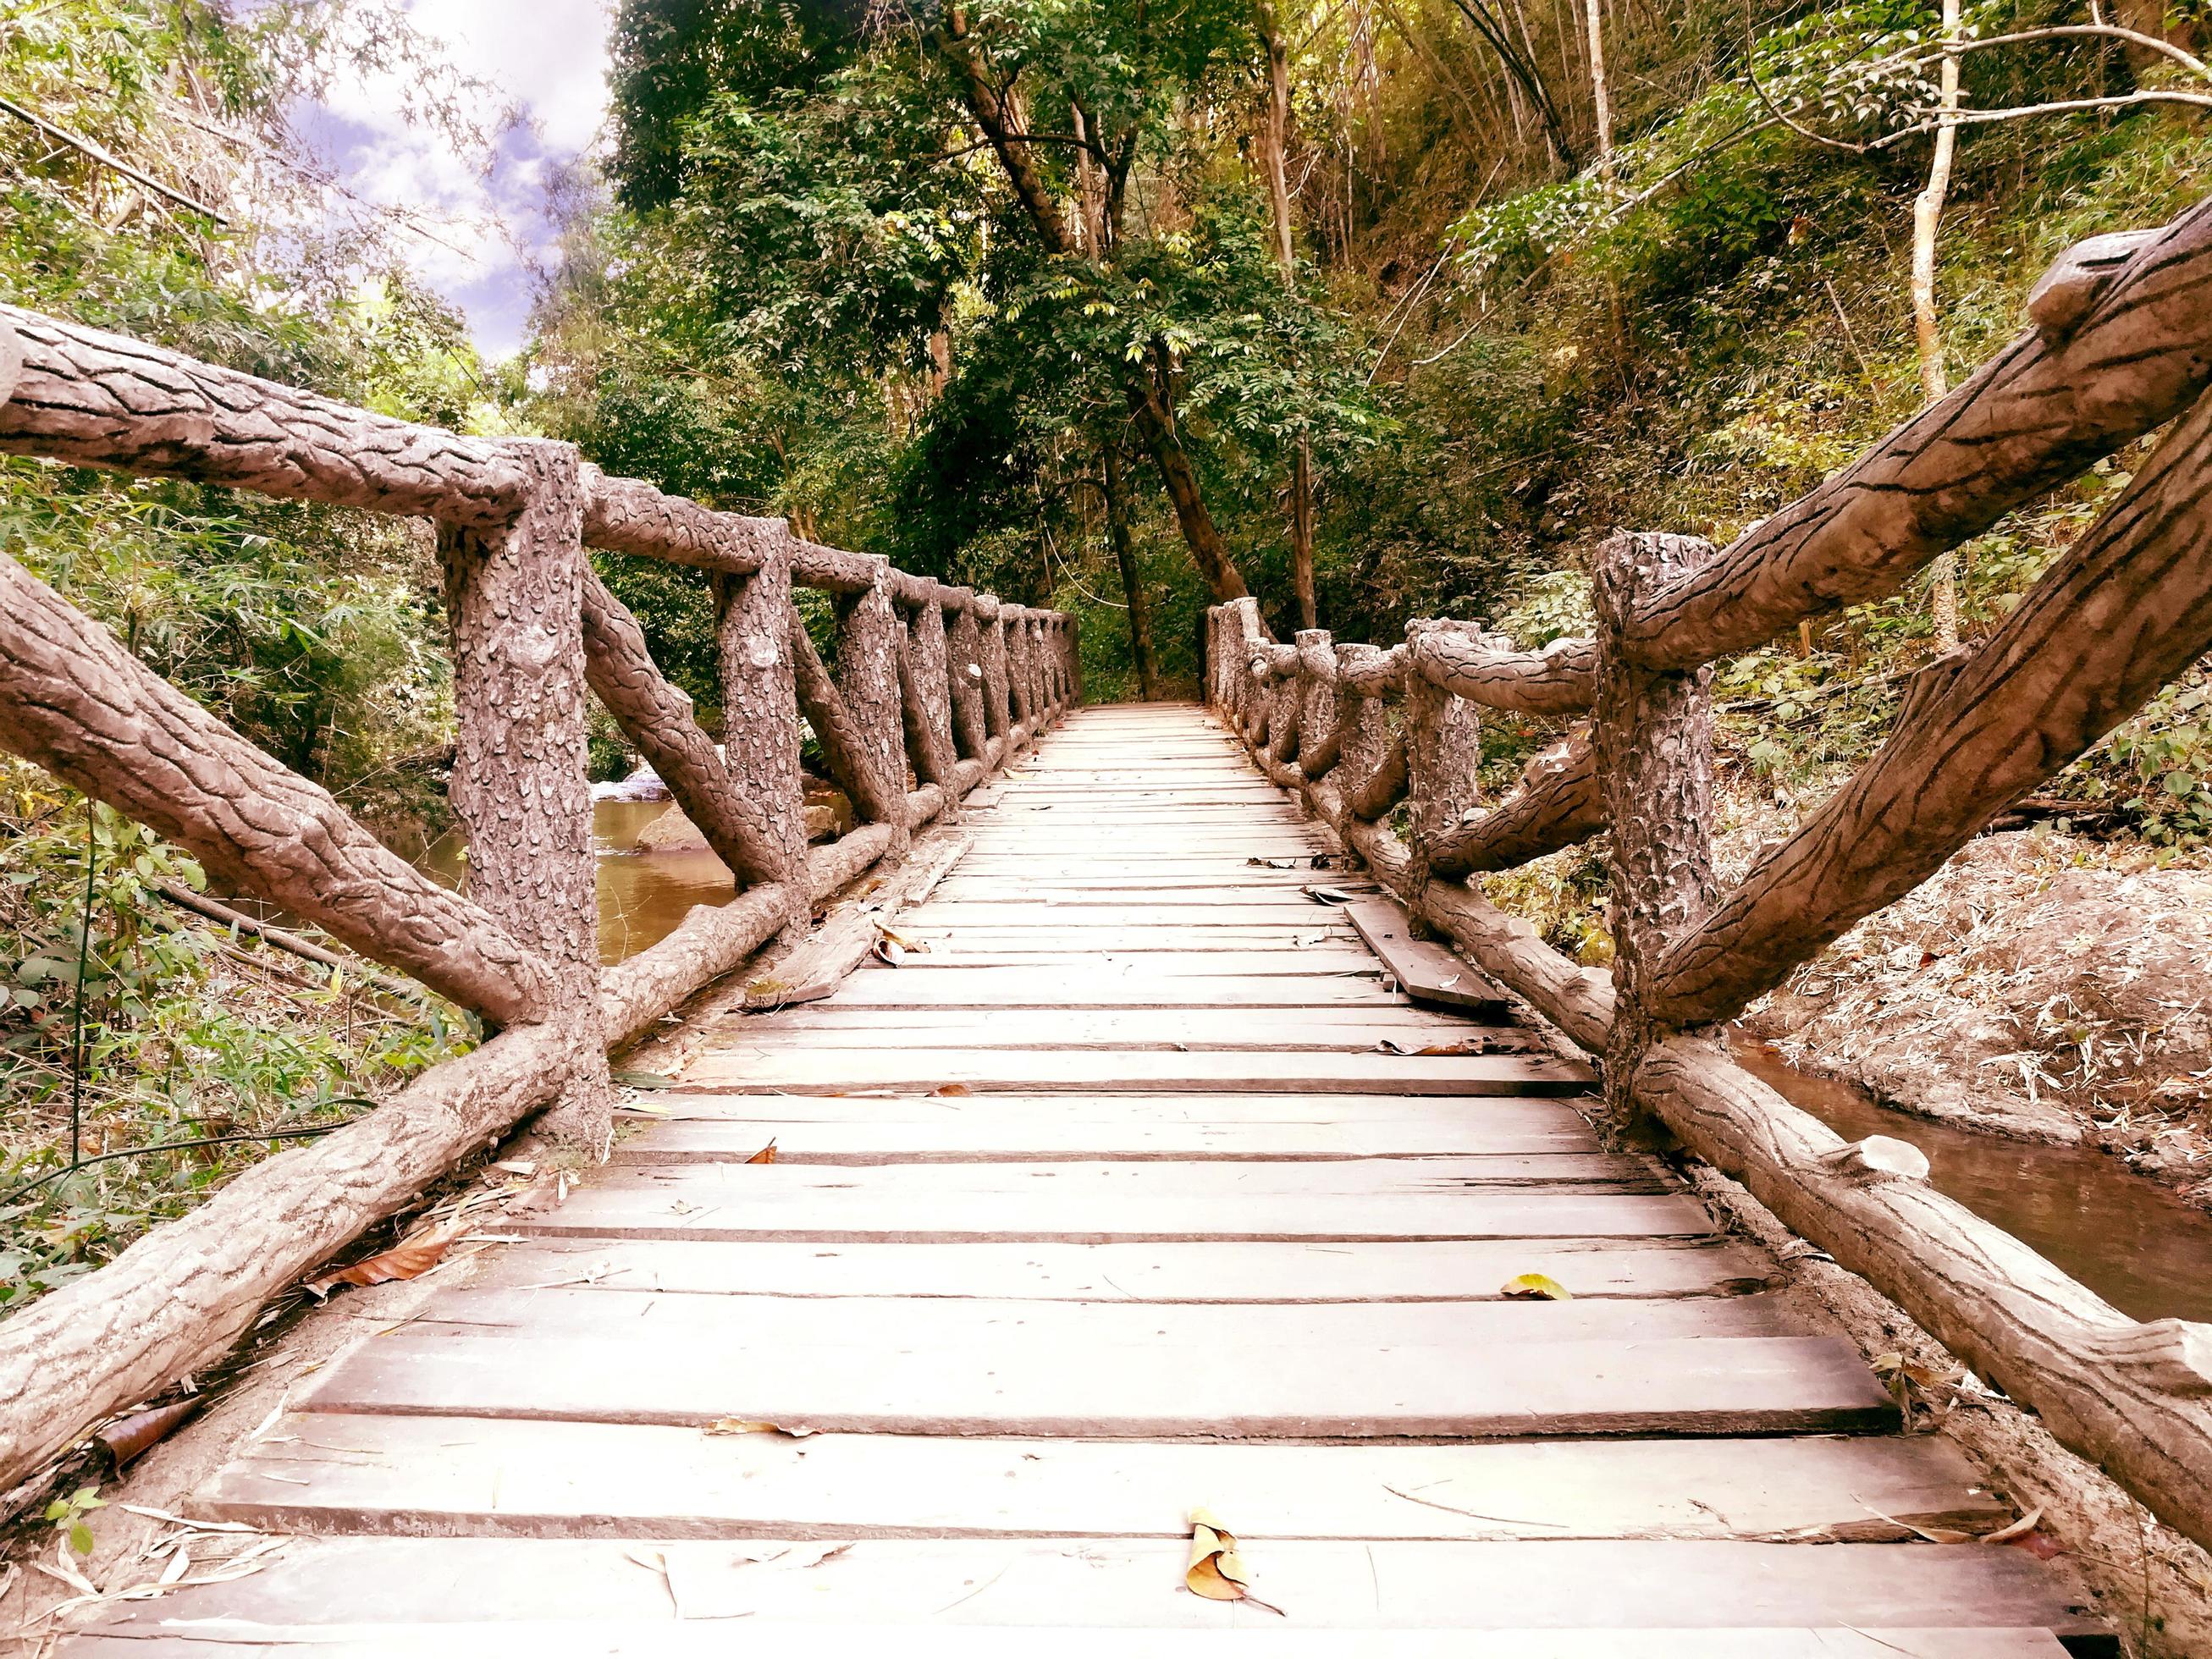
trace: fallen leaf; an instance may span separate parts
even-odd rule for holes
[[[131,1413],[100,1431],[96,1442],[108,1452],[118,1469],[141,1455],[200,1410],[203,1401],[198,1397]]]
[[[1982,1542],[1994,1544],[2008,1544],[2021,1539],[2035,1529],[2044,1512],[2040,1505],[2007,1526],[1982,1536]]]
[[[459,1221],[419,1234],[387,1250],[339,1271],[305,1282],[305,1289],[322,1298],[338,1285],[366,1286],[390,1281],[416,1279],[435,1266],[457,1242],[468,1236],[470,1224]]]
[[[958,1082],[951,1082],[939,1086],[929,1091],[933,1097],[964,1097],[972,1095],[975,1091],[972,1085]]]
[[[2049,1561],[2067,1553],[2065,1548],[2048,1534],[2037,1528],[2007,1540],[2002,1547],[2021,1549],[2039,1560]]]
[[[1573,1299],[1571,1292],[1547,1274],[1529,1273],[1516,1276],[1501,1286],[1501,1294],[1510,1298],[1562,1301]]]
[[[731,1436],[753,1434],[772,1434],[791,1438],[805,1438],[817,1431],[804,1425],[787,1426],[764,1420],[725,1418],[707,1425],[703,1432],[716,1436]]]
[[[1308,885],[1300,889],[1304,895],[1316,902],[1331,905],[1346,904],[1352,901],[1352,895],[1337,888],[1317,885]]]
[[[675,1079],[664,1074],[637,1071],[617,1070],[610,1073],[611,1080],[618,1085],[632,1089],[652,1090],[671,1089],[678,1086]]]
[[[879,924],[878,929],[879,939],[889,941],[902,951],[914,952],[927,953],[930,947],[926,942],[918,942],[907,938]]]
[[[1281,1610],[1251,1595],[1249,1572],[1242,1560],[1237,1540],[1211,1511],[1202,1507],[1192,1510],[1188,1517],[1193,1532],[1185,1583],[1195,1595],[1214,1601],[1246,1601],[1255,1606],[1281,1614]]]
[[[777,1140],[772,1140],[745,1161],[749,1164],[770,1164],[776,1162]]]
[[[902,945],[891,935],[885,933],[876,938],[872,946],[872,954],[888,965],[896,967],[901,965],[907,952]]]
[[[618,1102],[614,1108],[615,1111],[655,1117],[667,1117],[672,1115],[672,1109],[667,1106],[635,1102]]]
[[[1247,861],[1249,866],[1283,870],[1299,868],[1296,860],[1285,859],[1272,859],[1252,855]]]

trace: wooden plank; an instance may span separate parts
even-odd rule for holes
[[[1073,945],[1063,950],[981,945],[967,951],[940,950],[907,957],[898,971],[913,977],[988,966],[1033,969],[1073,965],[1125,975],[1133,981],[1147,978],[1167,981],[1199,977],[1258,977],[1356,974],[1379,979],[1384,969],[1357,939],[1295,949],[1227,949],[1216,951],[1133,950],[1097,951]],[[888,971],[870,967],[861,973]]]
[[[886,1199],[900,1194],[1006,1199],[1042,1194],[1049,1202],[1083,1206],[1187,1198],[1206,1205],[1279,1194],[1318,1202],[1341,1199],[1364,1201],[1465,1196],[1471,1202],[1510,1196],[1513,1189],[1565,1184],[1674,1191],[1658,1164],[1638,1154],[1591,1152],[1432,1156],[1357,1160],[1043,1162],[901,1161],[864,1169],[784,1165],[625,1164],[597,1174],[583,1190],[596,1193],[657,1193],[699,1203],[788,1204],[858,1193]]]
[[[1003,1352],[1013,1364],[1048,1351],[1065,1356],[1079,1344],[1103,1350],[1217,1348],[1228,1356],[1283,1350],[1322,1353],[1449,1348],[1458,1343],[1528,1346],[1674,1340],[1793,1337],[1809,1334],[1771,1292],[1712,1297],[1594,1298],[1551,1303],[1498,1297],[1460,1302],[1139,1304],[1113,1297],[1094,1301],[967,1297],[707,1296],[601,1285],[526,1289],[459,1287],[445,1289],[409,1322],[427,1335],[489,1341],[596,1338],[680,1364],[707,1362],[726,1351],[959,1349]]]
[[[1144,1652],[1161,1630],[1198,1630],[1214,1644],[1236,1632],[1390,1631],[1391,1643],[1366,1653],[1401,1655],[1400,1632],[1744,1632],[1755,1641],[1717,1650],[1733,1659],[1775,1659],[1778,1653],[1899,1659],[1894,1647],[1760,1647],[1775,1630],[2021,1630],[2022,1619],[2072,1634],[2099,1631],[2068,1608],[2068,1582],[2018,1550],[1674,1540],[1505,1541],[1264,1540],[1246,1553],[1258,1593],[1279,1596],[1282,1615],[1201,1600],[1182,1589],[1185,1548],[1179,1540],[861,1540],[832,1554],[817,1544],[776,1555],[778,1541],[670,1540],[647,1546],[663,1565],[640,1566],[629,1540],[369,1538],[297,1540],[278,1565],[226,1586],[179,1592],[113,1610],[150,1634],[170,1624],[198,1638],[219,1634],[191,1624],[220,1604],[239,1617],[341,1625],[401,1617],[394,1587],[410,1590],[420,1630],[436,1621],[615,1621],[661,1633],[682,1628],[676,1607],[708,1626],[727,1656],[739,1631],[744,1652],[778,1622],[792,1621],[823,1654],[826,1623],[943,1620],[955,1628],[995,1626],[1037,1629],[1081,1627],[1120,1633],[1119,1655]],[[1500,1650],[1459,1633],[1453,1646],[1417,1650],[1489,1658]],[[1604,1659],[1646,1649],[1527,1649]],[[1965,1650],[1911,1646],[1915,1659],[1952,1659]],[[908,1637],[886,1645],[834,1650],[906,1653]],[[1650,1649],[1689,1659],[1716,1649]]]
[[[1347,919],[1410,997],[1418,1001],[1463,1009],[1486,1018],[1504,1019],[1509,1006],[1504,993],[1480,972],[1438,943],[1411,939],[1405,913],[1394,899],[1360,899],[1343,907]]]
[[[849,1124],[795,1123],[765,1111],[749,1121],[719,1124],[681,1123],[617,1146],[612,1162],[625,1165],[744,1162],[773,1139],[779,1164],[863,1165],[905,1161],[1040,1162],[1101,1159],[1177,1161],[1397,1158],[1481,1155],[1504,1169],[1519,1154],[1595,1152],[1596,1139],[1580,1121],[1540,1128],[1519,1128],[1470,1119],[1439,1122],[1395,1121],[1366,1125],[1040,1123],[1024,1118],[915,1122],[892,1119]]]
[[[216,1624],[186,1635],[102,1628],[66,1638],[59,1652],[66,1659],[267,1659],[270,1655],[311,1651],[315,1659],[386,1659],[396,1651],[426,1659],[727,1659],[730,1636],[717,1622],[601,1625],[573,1618],[555,1621],[287,1626],[251,1623]],[[1483,1659],[2065,1659],[2066,1650],[2046,1630],[1954,1630],[1854,1626],[1846,1629],[1490,1631],[1482,1636]],[[1414,1631],[1375,1633],[1250,1628],[1145,1630],[1143,1651],[1168,1659],[1465,1659],[1468,1638],[1460,1632]],[[902,1624],[841,1626],[840,1645],[849,1652],[901,1654],[902,1659],[1031,1659],[1042,1648],[1064,1659],[1125,1659],[1131,1638],[1126,1631],[1043,1626],[937,1626]],[[755,1620],[745,1626],[747,1659],[819,1659],[824,1641],[818,1625]]]
[[[781,1194],[763,1181],[727,1194],[727,1202],[616,1184],[620,1170],[544,1215],[503,1218],[502,1230],[537,1237],[884,1242],[985,1242],[1025,1239],[1075,1243],[1220,1240],[1343,1241],[1413,1239],[1696,1237],[1710,1233],[1711,1219],[1698,1205],[1675,1195],[1456,1191],[1432,1195],[1223,1191],[1217,1195],[1076,1189],[1061,1183],[1032,1181],[1024,1190],[991,1193],[964,1188],[902,1191],[856,1181],[844,1189]],[[1042,1172],[1082,1166],[1027,1165]],[[898,1166],[880,1166],[865,1172],[872,1177]]]
[[[1538,1130],[1581,1133],[1585,1126],[1573,1106],[1560,1100],[1515,1097],[1448,1097],[1384,1095],[1151,1093],[1130,1097],[1074,1093],[890,1097],[884,1093],[767,1096],[744,1092],[679,1089],[635,1093],[632,1097],[639,1115],[665,1121],[873,1125],[898,1122],[1112,1127],[1296,1125],[1361,1129],[1475,1121],[1510,1135]]]
[[[2011,1519],[1954,1444],[1938,1437],[1746,1440],[1717,1449],[1696,1440],[1322,1445],[1203,1442],[1115,1443],[824,1435],[801,1441],[766,1434],[709,1437],[686,1427],[291,1413],[195,1498],[196,1513],[283,1531],[367,1530],[509,1536],[842,1539],[869,1536],[1176,1538],[1196,1492],[1255,1543],[1273,1539],[1741,1538],[1801,1532],[1831,1540],[1911,1536],[1873,1512],[1922,1526],[1990,1531]]]
[[[1280,896],[1200,891],[1170,901],[1150,901],[1123,896],[1062,901],[1036,898],[1024,887],[1020,891],[1006,890],[992,899],[939,899],[909,913],[908,920],[931,928],[986,927],[997,931],[1030,927],[1055,927],[1108,922],[1122,927],[1279,927],[1288,933],[1327,924],[1350,929],[1342,906],[1317,902],[1292,890]],[[1327,885],[1326,876],[1316,872],[1314,884]]]
[[[1495,1297],[1508,1279],[1532,1270],[1550,1275],[1577,1297],[1728,1294],[1757,1287],[1776,1269],[1745,1247],[1710,1238],[1620,1241],[1569,1237],[1480,1242],[1417,1241],[1364,1243],[1247,1243],[1228,1249],[1215,1243],[841,1244],[552,1239],[528,1241],[489,1253],[472,1266],[476,1284],[520,1288],[580,1284],[729,1295],[981,1297],[1093,1300],[1118,1295],[1133,1302],[1476,1300]]]
[[[874,1087],[926,1091],[955,1085],[975,1091],[1194,1091],[1414,1094],[1471,1096],[1504,1094],[1569,1095],[1588,1092],[1590,1073],[1581,1065],[1536,1055],[1406,1056],[1382,1054],[1127,1051],[1105,1058],[1089,1051],[1046,1050],[915,1050],[872,1053],[703,1053],[684,1073],[687,1083],[752,1091],[836,1092]]]
[[[1848,1343],[1824,1337],[1704,1337],[1316,1350],[1158,1345],[1087,1350],[1075,1364],[1066,1345],[1018,1340],[883,1348],[856,1327],[842,1346],[759,1347],[641,1330],[611,1346],[606,1336],[491,1335],[416,1322],[364,1341],[325,1368],[302,1402],[318,1411],[506,1417],[698,1426],[729,1417],[849,1433],[1073,1436],[1093,1438],[1252,1437],[1338,1438],[1861,1431],[1893,1427],[1896,1407]]]
[[[1321,974],[1258,975],[1234,971],[1171,975],[1137,970],[1136,963],[1123,962],[1108,967],[1094,963],[1041,966],[945,965],[925,973],[860,970],[842,986],[835,1000],[840,1006],[972,1007],[1265,1007],[1293,1008],[1319,1004],[1403,1006],[1405,1002],[1370,969]]]
[[[1410,1047],[1446,1043],[1482,1043],[1503,1053],[1528,1050],[1535,1039],[1516,1028],[1486,1025],[1412,1006],[1324,1006],[1294,1010],[1164,1009],[1062,1009],[952,1010],[933,1006],[863,1008],[832,1002],[807,1008],[725,1018],[708,1028],[711,1040],[750,1042],[800,1036],[815,1043],[879,1042],[888,1032],[900,1043],[939,1047],[964,1040],[974,1046],[1067,1047],[1185,1045],[1194,1048],[1327,1048],[1372,1051],[1387,1041]]]

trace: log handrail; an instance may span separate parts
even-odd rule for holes
[[[106,1265],[0,1323],[0,1487],[15,1486],[96,1425],[222,1353],[275,1295],[530,1115],[595,1153],[610,1133],[607,1054],[809,915],[811,906],[903,851],[911,835],[1017,757],[1081,696],[1075,619],[890,568],[883,559],[803,539],[780,520],[722,512],[586,464],[566,443],[470,437],[390,417],[60,319],[0,305],[0,452],[429,520],[437,526],[453,636],[460,767],[452,793],[471,843],[470,893],[449,892],[386,849],[319,787],[293,773],[135,659],[112,634],[0,553],[0,744],[184,847],[234,890],[278,906],[483,1018],[489,1042],[428,1069],[352,1125],[255,1165],[201,1208],[154,1229]],[[598,966],[583,712],[595,694],[734,876],[732,901],[696,908],[667,938],[603,973]],[[641,628],[588,567],[586,548],[693,566],[714,585],[726,726],[719,749],[653,659]],[[807,850],[799,760],[801,704],[865,823],[825,847]],[[791,600],[794,585],[830,592],[839,613],[834,662],[823,663]]]
[[[1908,421],[1859,461],[1718,551],[1688,537],[1615,535],[1595,561],[1596,635],[1525,653],[1467,623],[1414,622],[1388,651],[1302,635],[1296,648],[1269,640],[1249,599],[1208,611],[1205,683],[1209,701],[1270,779],[1294,791],[1417,916],[1604,1064],[1603,1128],[1617,1139],[1674,1141],[1740,1182],[1794,1230],[1873,1285],[2178,1531],[2212,1547],[2212,1324],[2130,1319],[2008,1234],[1932,1189],[1910,1147],[1844,1139],[1731,1062],[1712,1031],[1855,923],[1924,881],[1996,815],[2087,750],[2212,649],[2212,199],[2162,229],[2063,256],[2030,306],[2034,325],[1944,401]],[[1920,672],[1881,749],[1730,893],[1715,891],[1711,847],[1711,662],[1770,641],[1824,610],[1896,591],[1915,569],[2170,420],[2156,453],[1986,640]],[[1464,878],[1520,864],[1608,829],[1614,971],[1573,963]],[[1481,708],[1554,716],[1591,713],[1594,723],[1532,761],[1519,786],[1492,806],[1475,801],[1470,723]],[[1409,787],[1407,842],[1381,821]]]

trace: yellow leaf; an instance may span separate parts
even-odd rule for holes
[[[749,1164],[770,1164],[776,1162],[777,1141],[773,1139],[745,1161]]]
[[[1238,1554],[1237,1540],[1208,1510],[1199,1508],[1190,1512],[1193,1537],[1185,1580],[1191,1591],[1208,1600],[1231,1601],[1245,1599],[1249,1595],[1249,1575]]]
[[[1518,1275],[1501,1286],[1501,1294],[1510,1298],[1564,1301],[1572,1299],[1571,1293],[1550,1277],[1540,1273],[1532,1273]]]
[[[704,1432],[709,1435],[727,1436],[754,1434],[771,1434],[794,1438],[808,1437],[817,1431],[811,1428],[801,1426],[787,1426],[768,1421],[725,1418],[705,1425]]]

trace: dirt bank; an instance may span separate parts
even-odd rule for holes
[[[2201,859],[2160,866],[2154,854],[2039,829],[1978,838],[1928,884],[1855,929],[1753,1009],[1745,1023],[1801,1067],[1857,1083],[1887,1103],[1919,1115],[2023,1139],[2096,1144],[2212,1208],[2212,1139],[2206,1129],[2212,1099],[2212,875]]]

